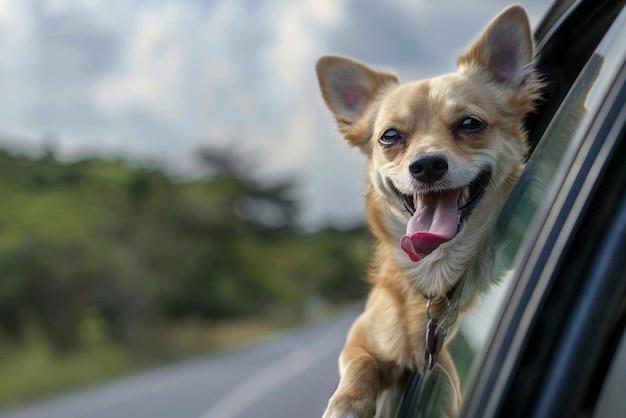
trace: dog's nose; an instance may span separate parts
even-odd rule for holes
[[[424,183],[431,184],[442,178],[442,176],[448,171],[448,164],[446,158],[441,155],[426,155],[418,158],[409,165],[409,170],[412,176],[419,181]]]

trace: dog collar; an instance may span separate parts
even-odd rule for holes
[[[457,320],[459,313],[459,308],[455,298],[451,301],[447,296],[442,297],[429,297],[426,304],[426,311],[428,319],[426,330],[426,358],[427,370],[431,370],[434,366],[437,360],[439,354],[444,344],[449,329]],[[445,303],[446,307],[443,314],[440,318],[436,318],[431,311],[432,304]]]

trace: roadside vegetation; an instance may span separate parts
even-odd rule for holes
[[[93,383],[129,371],[239,343],[306,320],[312,312],[363,297],[367,286],[361,281],[370,242],[363,226],[341,231],[329,228],[306,232],[297,225],[299,206],[294,194],[297,184],[288,181],[271,184],[259,182],[240,157],[204,148],[197,155],[207,175],[193,179],[176,179],[159,169],[142,166],[123,160],[85,159],[73,162],[60,162],[51,151],[37,158],[0,150],[0,187],[3,193],[0,208],[0,408],[45,395]]]

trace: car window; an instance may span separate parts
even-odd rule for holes
[[[599,108],[617,73],[623,64],[624,56],[623,37],[626,31],[622,26],[626,18],[623,11],[611,30],[590,58],[554,116],[503,209],[491,233],[496,247],[493,277],[502,279],[484,299],[481,305],[466,318],[463,324],[463,335],[472,349],[479,351],[483,345],[493,322],[497,319],[498,308],[505,293],[504,289],[509,285],[514,258],[540,204],[547,192],[554,176],[562,160],[568,160],[568,152],[577,152],[577,148],[570,145],[576,131],[582,123],[590,123],[584,117],[589,111],[593,113]],[[474,272],[479,270],[475,267]]]
[[[501,303],[511,282],[512,273],[515,269],[514,260],[533,219],[548,191],[561,163],[568,152],[574,152],[574,133],[589,122],[584,116],[598,108],[624,56],[603,53],[619,40],[619,28],[614,28],[612,35],[607,37],[594,53],[590,55],[585,65],[557,110],[527,164],[518,182],[491,231],[491,238],[494,245],[494,264],[490,276],[498,281],[476,309],[462,321],[460,330],[449,345],[461,382],[462,392],[465,392],[471,379],[472,368],[476,365],[493,324],[498,318]],[[437,381],[438,375],[436,367],[431,375],[421,376],[418,383],[412,382],[414,387],[407,392],[407,399],[400,403],[401,412],[392,413],[388,410],[383,416],[394,416],[427,417],[430,406],[439,402],[439,397]],[[466,274],[484,274],[481,264],[477,261]]]
[[[626,12],[622,12],[612,28],[589,59],[548,126],[519,181],[507,202],[492,232],[492,236],[497,245],[494,278],[502,277],[501,282],[485,297],[480,306],[463,321],[460,337],[466,339],[474,360],[483,347],[494,322],[497,320],[501,302],[505,295],[507,286],[511,285],[511,273],[515,269],[514,259],[535,214],[540,207],[545,196],[550,195],[548,191],[562,160],[569,160],[568,153],[577,152],[580,144],[572,144],[581,137],[573,134],[577,131],[583,129],[590,123],[591,117],[585,118],[587,114],[593,115],[602,103],[624,61],[625,50],[623,41],[626,31],[624,24],[626,20]],[[470,370],[464,370],[459,373],[465,388]],[[459,358],[468,357],[467,350],[458,350],[452,354]],[[465,366],[469,361],[463,360],[457,363]]]
[[[625,32],[619,25],[623,18],[623,12],[614,29],[591,56],[547,128],[534,153],[531,157],[492,231],[492,238],[497,246],[494,277],[502,277],[501,282],[484,299],[481,305],[467,317],[463,324],[463,335],[472,349],[479,351],[484,344],[492,324],[497,318],[500,303],[505,294],[504,290],[510,283],[511,272],[514,268],[513,261],[532,219],[548,190],[560,163],[568,153],[575,151],[569,144],[575,139],[574,134],[581,124],[590,122],[583,117],[591,110],[595,111],[600,105],[624,59],[623,53],[613,53],[624,50],[623,46],[617,46]]]
[[[498,220],[491,231],[491,238],[495,248],[494,270],[490,274],[499,281],[490,291],[476,309],[463,320],[460,330],[449,346],[461,383],[462,390],[466,388],[473,362],[482,348],[493,323],[497,318],[498,309],[510,280],[514,257],[530,224],[533,217],[567,148],[573,132],[581,121],[581,117],[585,112],[585,101],[593,80],[598,76],[599,60],[592,60],[564,101],[527,164],[517,184],[503,208]],[[436,367],[432,376],[422,377],[419,387],[415,392],[407,409],[412,417],[427,417],[429,405],[439,403],[436,393],[438,375]],[[484,274],[479,265],[472,265],[467,274]]]
[[[534,215],[548,188],[561,160],[566,153],[569,144],[586,111],[588,95],[591,87],[598,76],[602,61],[598,56],[594,55],[557,112],[534,153],[530,159],[491,232],[492,239],[496,247],[494,269],[491,274],[499,281],[489,294],[485,296],[479,307],[469,315],[463,325],[466,337],[471,347],[478,350],[482,347],[492,324],[496,319],[500,302],[510,281],[514,258]]]
[[[511,282],[515,256],[547,191],[563,157],[566,153],[574,132],[579,125],[586,110],[586,102],[591,87],[598,76],[602,61],[595,55],[590,61],[559,109],[525,168],[491,232],[491,236],[495,245],[494,266],[490,274],[497,282],[475,309],[463,321],[458,335],[451,343],[450,349],[459,373],[462,385],[462,389],[466,388],[473,362],[483,347],[493,324],[497,319],[501,303]]]

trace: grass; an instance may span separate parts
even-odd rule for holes
[[[0,337],[0,410],[38,399],[89,386],[145,368],[243,345],[288,328],[328,318],[351,305],[347,304],[318,307],[305,315],[271,315],[267,318],[253,318],[207,322],[199,320],[178,321],[170,324],[161,324],[150,330],[141,339],[141,344],[131,349],[111,342],[103,319],[96,310],[88,311],[82,319],[78,334],[82,349],[62,356],[54,352],[46,342],[43,332],[35,325],[36,321],[25,318],[25,331],[23,341],[18,345],[9,344]]]
[[[158,344],[161,350],[160,357],[174,360],[240,345],[276,332],[284,327],[270,320],[256,319],[240,319],[234,320],[205,323],[193,321],[179,323],[174,326],[168,327],[166,332],[159,332],[160,340]]]
[[[0,345],[0,409],[6,408],[37,399],[84,387],[151,366],[161,364],[196,355],[206,354],[215,350],[240,345],[278,331],[283,326],[266,320],[249,319],[214,323],[189,322],[166,327],[159,331],[148,355],[130,351],[99,336],[97,323],[88,323],[85,334],[87,342],[80,351],[68,355],[60,356],[51,350],[40,333],[35,330],[29,333],[20,346],[10,346]]]
[[[42,340],[37,341],[30,339],[27,343],[17,348],[13,348],[4,353],[0,365],[0,407],[5,407],[80,386],[92,384],[120,374],[133,368],[132,358],[122,350],[109,344],[92,347],[75,354],[62,357],[55,355]]]

